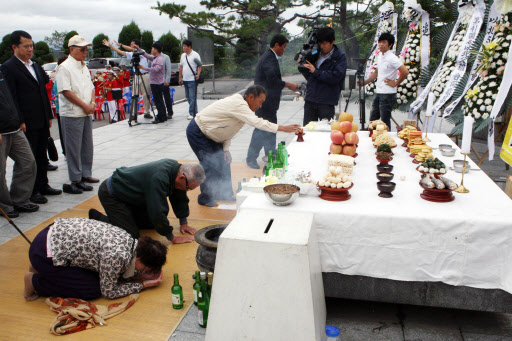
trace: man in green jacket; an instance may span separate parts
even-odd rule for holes
[[[106,222],[124,229],[135,238],[139,238],[139,229],[154,229],[173,243],[177,244],[191,242],[194,237],[184,237],[174,236],[172,232],[173,228],[169,223],[167,216],[169,212],[168,198],[174,212],[180,223],[180,233],[196,234],[196,230],[188,225],[187,218],[189,214],[187,191],[195,189],[205,180],[205,174],[201,165],[194,163],[179,164],[176,160],[164,159],[156,161],[132,167],[123,167],[116,169],[111,177],[101,183],[98,193],[100,201],[107,214],[107,216],[92,208],[89,212],[89,218]]]

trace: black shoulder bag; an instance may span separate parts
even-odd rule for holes
[[[199,78],[195,81],[199,84],[203,84],[204,82],[204,76],[202,72],[199,76]],[[191,71],[193,74],[195,78],[196,74],[190,64],[188,60],[188,56],[186,54],[186,60],[188,65],[191,70]]]

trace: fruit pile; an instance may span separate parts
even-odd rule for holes
[[[339,122],[332,123],[331,128],[331,139],[332,143],[330,147],[330,154],[341,154],[349,156],[354,156],[356,153],[356,148],[359,141],[359,138],[356,132],[357,132],[358,128],[357,124],[353,123],[353,118],[352,114],[346,113],[340,114]]]

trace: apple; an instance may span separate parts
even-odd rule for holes
[[[355,132],[351,132],[346,134],[345,135],[345,141],[347,144],[356,145],[358,144],[359,140],[358,136]]]
[[[342,152],[343,147],[341,145],[335,144],[331,144],[330,149],[331,154],[341,154]]]
[[[343,150],[342,151],[343,155],[352,156],[354,156],[356,153],[356,147],[355,145],[351,145],[347,144],[348,145],[343,146]]]
[[[352,122],[346,121],[340,123],[339,130],[343,133],[347,133],[352,132]]]
[[[331,140],[333,144],[341,145],[344,139],[344,134],[341,132],[337,130],[331,132]]]
[[[333,122],[331,126],[331,131],[339,130],[339,124],[341,123],[337,122]]]
[[[354,132],[354,133],[358,131],[358,125],[356,123],[352,123],[352,132]]]

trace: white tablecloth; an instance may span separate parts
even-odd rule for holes
[[[465,175],[464,184],[471,192],[467,194],[454,193],[455,201],[448,203],[436,203],[423,200],[420,196],[422,190],[419,185],[420,175],[410,156],[401,145],[402,141],[393,134],[398,145],[394,150],[393,171],[396,188],[391,199],[378,197],[375,151],[367,132],[358,132],[360,140],[353,177],[354,186],[350,191],[352,199],[342,202],[325,201],[317,197],[299,197],[293,204],[283,207],[273,206],[261,193],[250,194],[240,207],[240,210],[257,209],[287,211],[291,214],[296,211],[314,212],[323,272],[336,272],[349,275],[358,275],[407,281],[439,281],[453,285],[462,285],[479,288],[498,288],[512,293],[512,200],[482,171],[471,171]],[[305,143],[294,142],[288,146],[290,170],[311,170],[316,179],[326,172],[330,138],[329,134],[308,132],[304,137]],[[430,146],[436,147],[441,143],[456,145],[444,134],[429,134]],[[443,157],[438,149],[432,153],[450,167],[454,159],[462,159],[458,151],[454,157]],[[449,170],[446,176],[460,185],[461,174]],[[478,168],[471,160],[471,168]],[[405,182],[399,179],[405,175]]]

